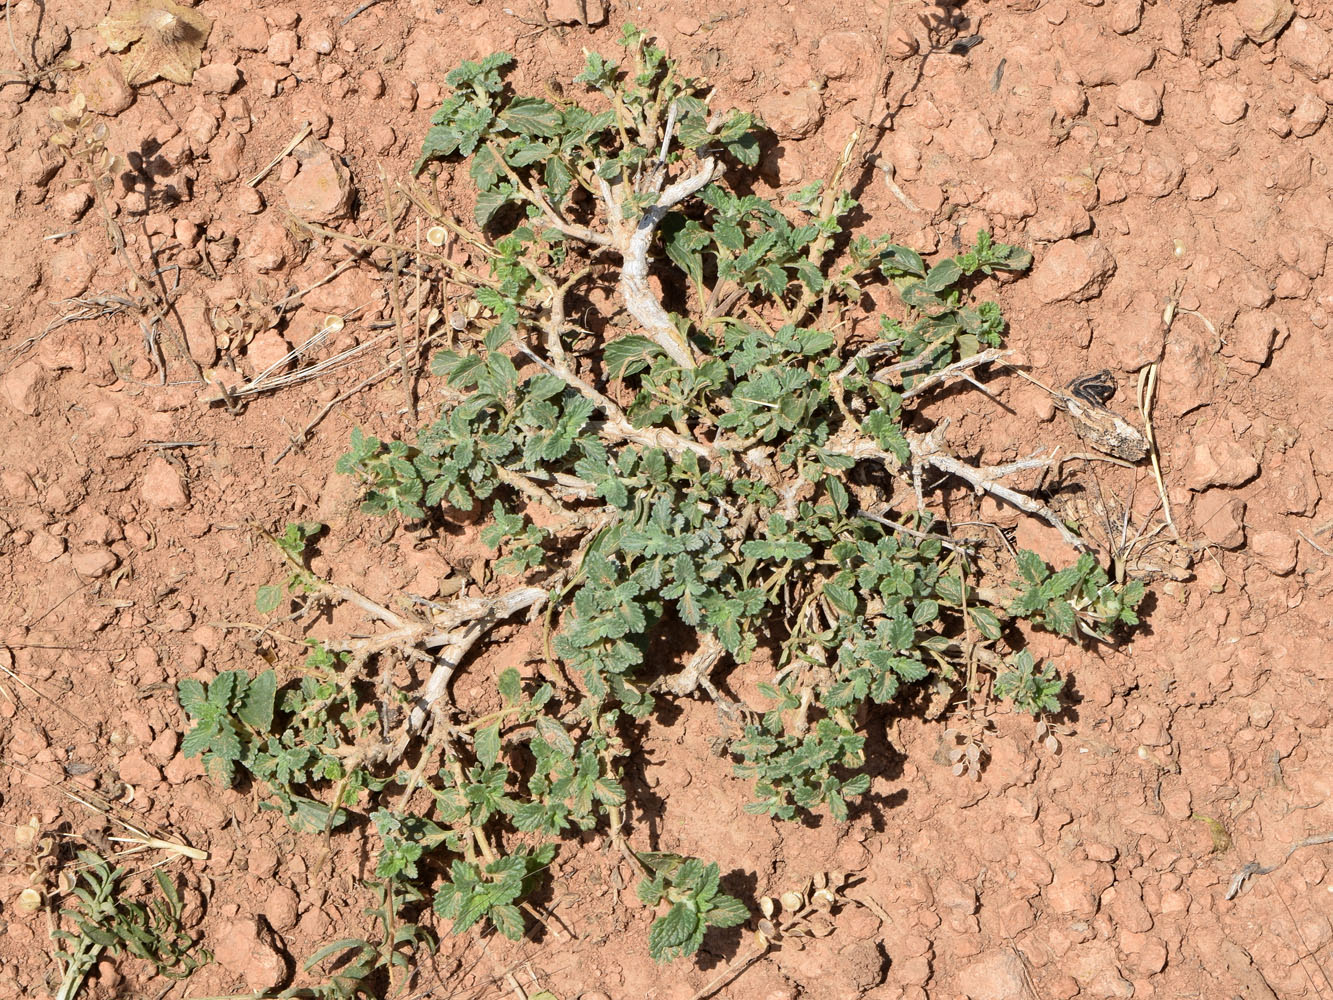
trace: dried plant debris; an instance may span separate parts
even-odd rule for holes
[[[127,84],[137,86],[162,78],[178,84],[189,85],[202,60],[202,51],[211,31],[212,20],[200,13],[169,0],[138,0],[118,14],[110,15],[100,24],[100,32],[114,52],[123,53],[122,68]]]

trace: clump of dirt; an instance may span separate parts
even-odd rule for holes
[[[868,230],[927,252],[953,253],[983,228],[1036,254],[1033,276],[998,288],[1025,371],[1054,391],[1103,368],[1119,390],[1109,406],[1130,418],[1141,373],[1155,372],[1154,433],[1171,521],[1149,467],[1085,463],[1051,494],[1125,572],[1154,580],[1150,625],[1129,642],[1060,655],[1071,680],[1053,754],[1029,719],[991,719],[978,781],[951,773],[942,720],[895,714],[876,723],[872,789],[848,822],[777,823],[743,812],[744,786],[712,751],[714,707],[685,700],[673,725],[646,728],[642,779],[656,848],[715,859],[741,894],[780,893],[817,870],[848,874],[848,899],[825,936],[784,943],[716,991],[735,1000],[790,998],[1320,996],[1333,953],[1328,907],[1333,751],[1327,740],[1333,676],[1324,648],[1333,595],[1333,419],[1329,415],[1331,323],[1333,11],[1310,0],[1146,5],[1140,0],[851,5],[811,0],[723,12],[691,3],[631,14],[689,67],[715,79],[719,104],[758,108],[777,135],[760,164],[766,186],[787,194],[829,173],[854,129],[875,137],[854,181]],[[483,575],[489,553],[465,518],[450,536],[360,514],[349,481],[331,472],[355,425],[385,438],[409,431],[400,380],[375,375],[385,352],[362,351],[313,380],[285,385],[293,350],[320,336],[309,358],[329,359],[390,331],[396,310],[366,250],[384,237],[379,171],[406,176],[456,63],[508,49],[529,92],[577,74],[585,47],[613,56],[625,5],[435,2],[136,5],[139,39],[99,30],[106,5],[20,0],[5,7],[12,40],[0,95],[3,321],[0,349],[0,534],[6,631],[0,637],[0,787],[7,827],[0,878],[0,994],[39,997],[53,984],[46,920],[18,902],[44,869],[24,826],[104,844],[109,819],[71,796],[95,792],[113,817],[208,853],[207,861],[155,854],[197,901],[187,913],[217,959],[190,979],[192,996],[272,987],[325,942],[365,933],[366,830],[322,838],[294,831],[250,789],[221,790],[182,747],[178,681],[299,661],[257,618],[253,594],[281,571],[246,526],[315,519],[330,525],[312,568],[384,601],[406,590],[430,599]],[[597,835],[557,859],[538,940],[446,936],[416,988],[465,995],[694,998],[749,946],[706,939],[699,963],[657,967],[648,959],[645,914]],[[938,404],[957,445],[987,464],[1015,460],[1034,444],[1086,451],[1044,388],[1008,378],[991,383],[992,398]],[[106,193],[49,145],[51,112],[80,91],[124,164]],[[957,490],[946,498],[955,521],[984,520],[1050,557],[1064,546],[1054,531]],[[538,632],[511,630],[467,665],[459,697],[481,700],[493,674],[535,652]],[[148,965],[103,962],[89,996],[145,992]],[[190,26],[188,47],[160,27],[162,10]],[[435,194],[460,215],[471,210],[462,185]],[[291,224],[292,214],[345,235],[335,240]],[[423,380],[421,409],[440,406],[439,385]]]

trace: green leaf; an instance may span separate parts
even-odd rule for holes
[[[488,918],[495,928],[505,937],[516,942],[522,938],[524,927],[523,917],[520,911],[516,906],[507,903],[491,907],[487,914]]]
[[[253,678],[247,686],[237,712],[239,718],[258,732],[267,733],[272,729],[277,683],[276,675],[272,669],[267,669]]]
[[[519,97],[514,99],[498,117],[499,122],[510,131],[543,137],[550,137],[558,134],[561,122],[560,112],[550,103],[542,99],[530,97]]]
[[[725,894],[714,897],[710,908],[705,915],[707,925],[726,928],[739,925],[745,922],[750,916],[748,908],[737,898]]]
[[[262,585],[257,589],[255,601],[257,610],[264,615],[270,613],[278,608],[281,603],[283,595],[283,588],[279,585]]]
[[[682,945],[694,935],[699,923],[699,918],[696,910],[682,902],[676,902],[666,914],[654,921],[650,930],[649,942],[650,954],[655,958],[660,958],[670,949]]]
[[[648,366],[654,358],[664,355],[664,350],[649,338],[639,335],[626,335],[607,344],[603,351],[603,360],[608,378],[619,379],[642,370]]]
[[[539,716],[534,722],[539,735],[550,745],[555,752],[561,756],[572,759],[575,754],[575,744],[564,727],[556,720],[548,716]]]
[[[924,287],[931,292],[936,293],[942,292],[956,284],[963,275],[963,270],[954,258],[947,258],[930,269],[923,282]]]
[[[1021,575],[1029,584],[1041,584],[1050,573],[1050,568],[1040,556],[1031,550],[1020,550],[1017,555],[1017,564]]]
[[[974,625],[985,639],[992,641],[1000,639],[1001,634],[1000,623],[998,618],[989,608],[973,607],[968,609]]]
[[[499,722],[480,730],[476,733],[474,745],[478,761],[485,766],[490,766],[498,760],[501,748],[500,727]]]

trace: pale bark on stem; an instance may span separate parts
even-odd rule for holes
[[[709,156],[698,172],[667,187],[656,203],[645,211],[629,237],[620,247],[624,261],[619,282],[621,293],[627,308],[651,338],[682,368],[695,368],[697,364],[690,347],[648,286],[648,252],[657,229],[668,210],[700,190],[713,180],[718,161]]]
[[[1023,471],[1049,466],[1055,459],[1039,458],[1025,459],[999,466],[972,466],[946,453],[934,439],[938,431],[929,435],[907,434],[914,472],[922,467],[929,467],[967,482],[978,494],[985,493],[1043,520],[1056,529],[1063,541],[1078,551],[1087,551],[1087,543],[1072,532],[1052,509],[1029,496],[1002,484],[999,480]],[[891,468],[899,468],[898,458],[864,438],[830,447],[829,451],[856,459],[881,461]]]
[[[454,602],[446,614],[470,619],[466,627],[452,636],[435,657],[436,665],[409,717],[408,731],[414,734],[421,731],[434,703],[446,695],[449,682],[471,647],[495,625],[519,611],[528,608],[539,608],[548,595],[542,588],[524,587],[495,598],[467,598]],[[433,635],[422,642],[429,648],[432,640],[441,637]]]

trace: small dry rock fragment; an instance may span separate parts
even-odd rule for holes
[[[958,987],[972,1000],[1014,1000],[1025,995],[1025,983],[1021,959],[1011,949],[992,951],[961,970],[958,977]]]
[[[907,59],[917,54],[919,50],[919,42],[905,28],[898,26],[889,33],[886,44],[886,52],[890,57],[901,60]]]
[[[294,153],[300,165],[299,173],[284,187],[284,196],[289,208],[301,218],[314,222],[330,222],[344,217],[350,210],[355,194],[350,172],[335,153],[316,139],[308,138],[298,146]]]
[[[220,181],[227,182],[235,180],[241,175],[241,159],[244,154],[246,141],[244,136],[232,130],[225,130],[218,141],[209,148],[216,178]]]
[[[101,578],[111,572],[118,563],[118,558],[110,549],[103,546],[95,546],[75,552],[72,558],[73,567],[80,576],[95,579]]]
[[[223,95],[229,94],[237,88],[241,81],[241,74],[238,67],[231,63],[212,63],[196,71],[194,75],[194,83],[205,93]]]
[[[1082,240],[1063,240],[1052,245],[1033,272],[1031,286],[1040,300],[1048,304],[1063,301],[1081,302],[1096,297],[1104,288],[1116,271],[1116,262],[1110,251],[1097,239]]]
[[[231,921],[220,928],[217,936],[211,942],[215,960],[230,973],[243,979],[248,989],[256,991],[269,991],[281,985],[288,976],[287,964],[277,945],[273,932],[256,918],[250,917]]]
[[[1143,0],[1116,0],[1112,7],[1110,22],[1113,31],[1120,35],[1130,34],[1138,29],[1141,22],[1143,10]]]
[[[63,555],[66,547],[64,540],[43,529],[37,529],[28,544],[28,552],[37,562],[47,563],[51,562]]]
[[[1295,9],[1290,0],[1237,0],[1233,7],[1233,12],[1243,31],[1254,42],[1261,45],[1276,37],[1294,17]]]
[[[1290,118],[1290,126],[1294,135],[1300,138],[1304,138],[1314,135],[1325,122],[1327,115],[1327,104],[1314,94],[1307,93],[1300,98]]]
[[[4,398],[17,411],[29,416],[36,416],[39,407],[38,390],[42,377],[42,368],[37,362],[29,360],[16,365],[4,377],[2,385]]]
[[[183,478],[176,468],[163,457],[158,456],[151,461],[141,483],[140,493],[143,500],[150,507],[157,509],[176,509],[186,506],[189,500]]]
[[[1126,931],[1120,935],[1120,951],[1125,957],[1127,969],[1139,977],[1155,975],[1165,967],[1168,956],[1168,950],[1165,943],[1156,935]]]
[[[1233,124],[1240,121],[1244,117],[1248,107],[1247,101],[1239,88],[1230,84],[1222,84],[1216,89],[1210,102],[1210,111],[1217,120],[1224,124]]]
[[[577,0],[548,0],[546,7],[547,20],[554,24],[583,24],[584,6]],[[603,0],[587,0],[586,7],[587,22],[590,27],[602,24],[606,17],[606,8]]]
[[[1246,509],[1245,501],[1218,490],[1209,490],[1198,497],[1194,503],[1193,516],[1195,526],[1211,544],[1230,550],[1239,548],[1245,541],[1244,517]]]
[[[286,234],[282,226],[273,222],[258,226],[244,247],[244,256],[250,266],[260,273],[266,273],[280,269],[285,262],[285,252]]]
[[[825,35],[819,42],[815,57],[816,65],[820,73],[829,79],[841,80],[854,77],[863,63],[869,60],[871,53],[870,47],[865,36],[857,32],[844,31]]]
[[[953,146],[971,159],[983,159],[991,153],[996,143],[986,119],[979,112],[965,112],[956,116],[949,125],[948,135]]]
[[[232,31],[232,40],[237,47],[246,51],[258,52],[266,48],[269,36],[268,26],[262,14],[256,11],[240,15],[235,21]]]
[[[759,110],[764,120],[781,139],[800,139],[812,135],[823,120],[823,105],[820,95],[812,89],[801,89],[789,95],[774,94],[760,101]]]
[[[1313,18],[1302,18],[1295,21],[1283,35],[1279,43],[1279,51],[1295,69],[1317,83],[1328,77],[1333,70],[1333,44],[1327,31],[1317,25]]]
[[[264,916],[276,931],[281,932],[291,930],[297,924],[299,899],[293,890],[285,886],[280,886],[270,892],[264,908]]]
[[[144,788],[152,787],[161,781],[161,771],[154,765],[148,761],[142,750],[136,749],[130,751],[121,761],[118,771],[120,779],[133,787]]]
[[[1132,878],[1121,878],[1107,893],[1106,907],[1116,925],[1122,929],[1138,933],[1145,933],[1153,928],[1153,920],[1144,903],[1141,885]]]
[[[266,330],[256,334],[248,345],[246,351],[246,358],[257,374],[276,368],[291,352],[291,347],[283,337],[274,330]]]
[[[1284,532],[1268,530],[1255,533],[1251,540],[1250,550],[1261,565],[1276,575],[1287,575],[1295,569],[1298,551],[1297,540]]]
[[[295,31],[287,30],[276,32],[269,38],[266,49],[266,54],[269,61],[276,65],[286,66],[292,62],[296,55],[298,47],[298,37]]]
[[[1274,344],[1279,333],[1279,320],[1275,315],[1265,309],[1250,309],[1240,314],[1235,321],[1232,334],[1227,343],[1227,347],[1233,356],[1261,367],[1269,362]]]
[[[1128,80],[1119,86],[1116,93],[1116,103],[1118,107],[1143,122],[1154,122],[1162,112],[1161,98],[1157,89],[1149,80]]]
[[[73,84],[78,92],[83,94],[89,110],[109,117],[117,115],[126,110],[134,103],[135,91],[126,81],[119,64],[110,57],[104,57],[92,63],[87,72]]]
[[[1187,488],[1198,491],[1214,486],[1232,487],[1242,485],[1255,477],[1259,470],[1258,462],[1248,450],[1236,442],[1223,440],[1199,442],[1195,445],[1191,459],[1184,471]]]

